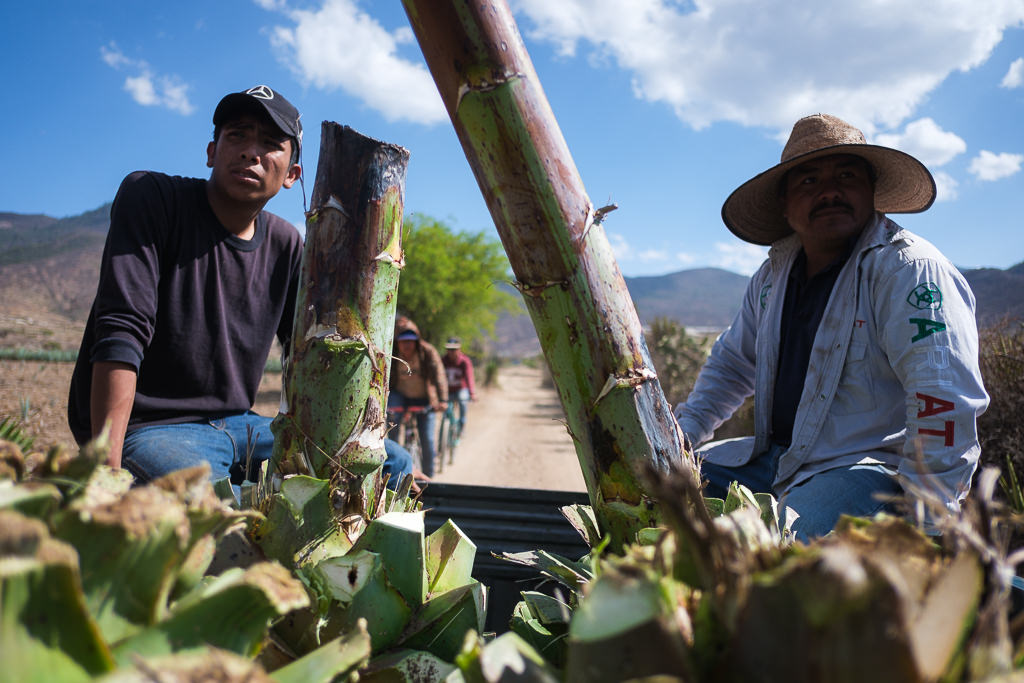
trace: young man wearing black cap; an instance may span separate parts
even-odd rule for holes
[[[85,442],[110,423],[110,465],[125,467],[143,482],[204,460],[210,463],[214,479],[231,473],[236,482],[241,480],[246,459],[258,461],[269,457],[273,441],[268,419],[250,412],[274,335],[287,344],[297,290],[302,244],[295,226],[262,209],[268,200],[300,179],[299,150],[302,132],[298,111],[283,96],[264,85],[224,97],[214,112],[214,138],[207,147],[208,180],[171,176],[149,171],[132,173],[123,181],[111,209],[111,223],[101,265],[100,280],[73,375],[69,399],[69,424],[78,442]]]

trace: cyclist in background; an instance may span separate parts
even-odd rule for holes
[[[475,399],[475,387],[473,366],[469,357],[461,351],[461,343],[459,338],[450,336],[445,346],[446,352],[443,358],[443,363],[447,377],[448,391],[449,397],[456,401],[458,406],[458,415],[457,419],[458,429],[457,433],[461,436],[466,421],[467,402]]]
[[[427,408],[416,414],[418,434],[422,451],[422,472],[428,478],[433,476],[436,453],[437,413],[447,409],[448,387],[440,354],[432,345],[421,339],[417,326],[405,316],[396,317],[395,340],[395,357],[392,363],[389,388],[388,409],[421,406]]]

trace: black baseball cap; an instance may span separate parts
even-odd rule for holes
[[[240,111],[250,111],[258,107],[267,114],[278,128],[288,136],[294,138],[301,147],[302,131],[299,112],[284,96],[265,85],[258,85],[243,91],[229,94],[222,98],[215,110],[213,120],[214,126],[219,126],[232,115]]]

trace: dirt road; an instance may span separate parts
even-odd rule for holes
[[[585,488],[571,439],[562,423],[562,412],[554,389],[542,386],[542,371],[524,366],[508,366],[499,373],[498,387],[480,388],[476,402],[470,403],[466,430],[457,450],[455,463],[435,477],[438,482],[580,491]],[[67,389],[73,365],[66,363],[43,363],[23,361],[0,361],[0,416],[9,415],[24,419],[29,432],[37,436],[37,444],[43,448],[57,442],[72,443],[71,435],[66,424]],[[256,411],[265,415],[275,415],[278,406],[281,374],[267,374],[257,398]]]
[[[466,429],[457,449],[455,463],[433,478],[438,482],[575,491],[585,491],[585,486],[572,441],[563,423],[563,413],[554,389],[542,386],[541,370],[520,366],[510,366],[500,372],[498,387],[480,389],[476,401],[470,403]]]

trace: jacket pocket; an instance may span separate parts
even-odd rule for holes
[[[867,355],[867,344],[862,342],[851,342],[847,354],[839,384],[831,406],[831,412],[836,415],[852,415],[870,410],[873,406],[873,385]]]

